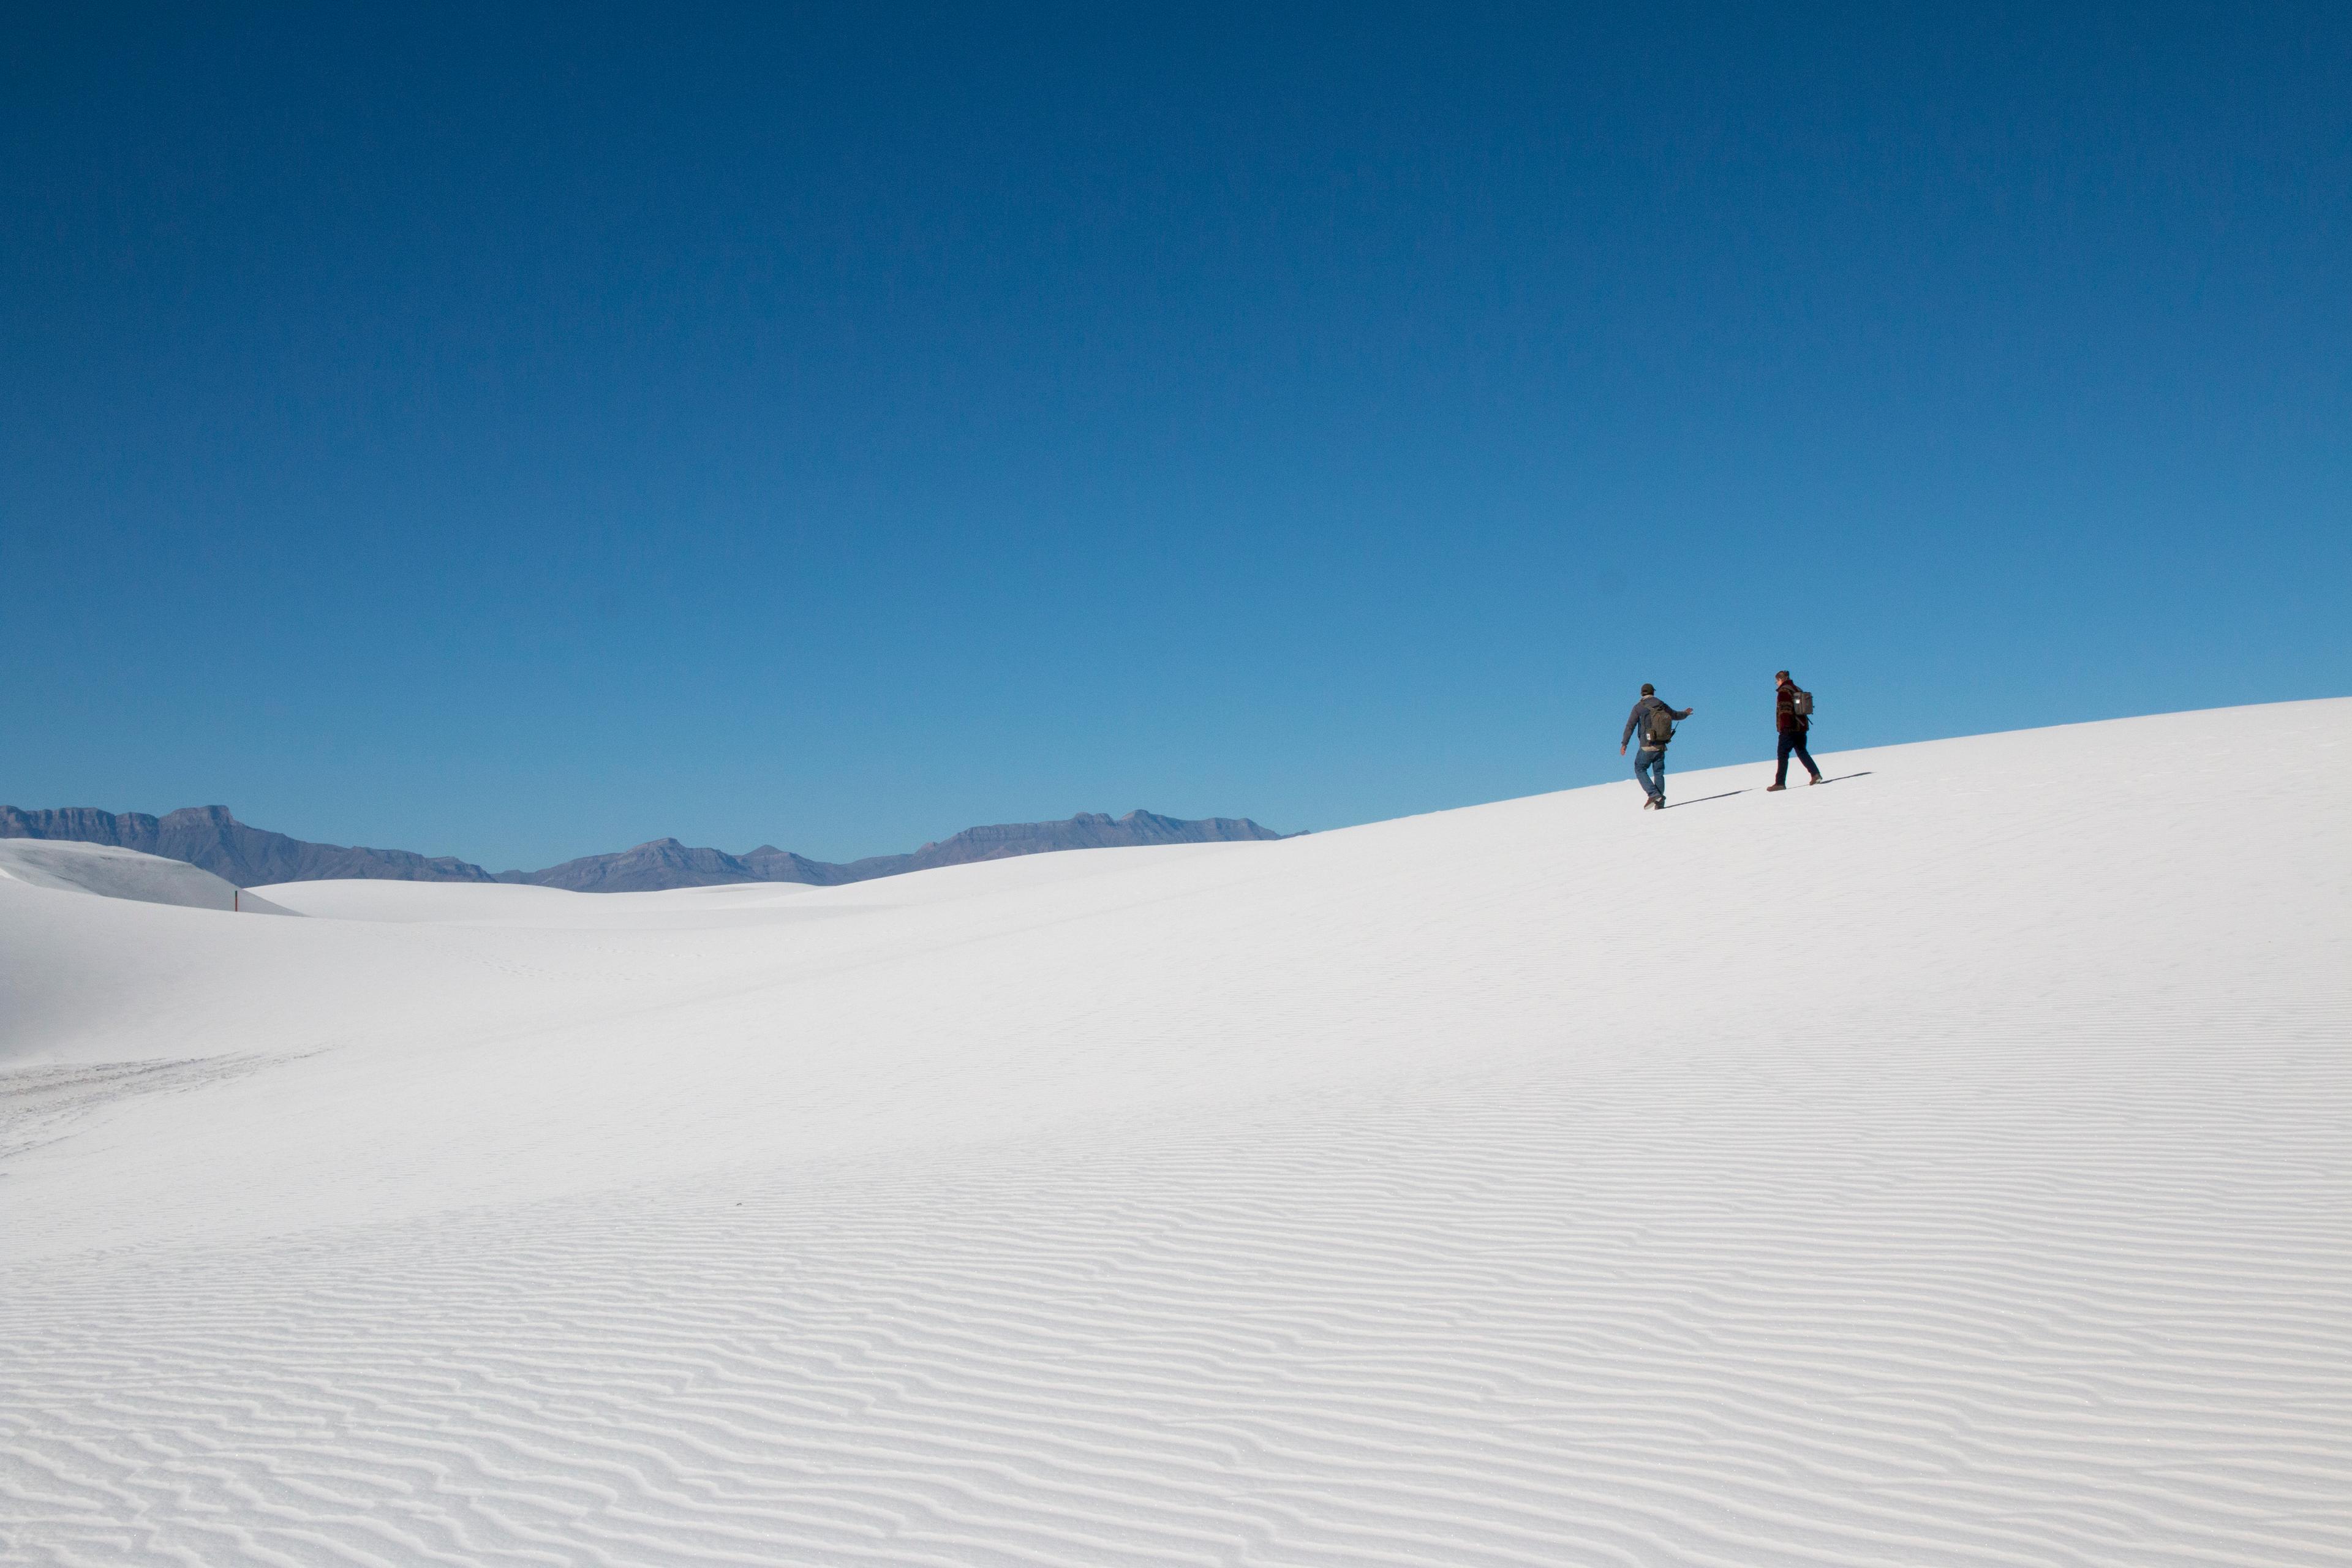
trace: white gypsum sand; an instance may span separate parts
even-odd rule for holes
[[[1046,855],[831,889],[767,886],[596,897],[499,886],[310,883],[265,890],[307,920],[257,920],[0,882],[0,1555],[26,1563],[449,1563],[2318,1564],[2352,1561],[2352,835],[2344,803],[2352,700],[2150,718],[1820,757],[1834,785],[1765,795],[1769,764],[1674,776],[1663,816],[1623,783],[1286,841]]]
[[[284,914],[289,911],[199,867],[126,848],[72,841],[0,837],[0,879],[37,887],[149,902],[236,912]]]

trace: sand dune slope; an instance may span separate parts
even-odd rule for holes
[[[290,911],[259,896],[240,893],[235,885],[198,867],[122,847],[68,841],[0,839],[0,879],[34,887],[175,906],[257,914],[285,914]]]
[[[2352,845],[2335,781],[2352,742],[2352,701],[2126,721],[1824,758],[1839,784],[1767,797],[1757,768],[1675,779],[1676,810],[1642,815],[1630,783],[1288,841],[1038,857],[848,887],[588,897],[494,888],[270,890],[313,920],[257,921],[0,885],[5,1124],[0,1124],[0,1547],[28,1563],[2310,1564],[2352,1560]],[[2259,724],[2281,763],[2250,786],[2231,739]]]

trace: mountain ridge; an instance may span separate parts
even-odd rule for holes
[[[454,857],[308,841],[242,823],[224,805],[185,807],[161,816],[79,807],[32,810],[0,805],[0,838],[68,840],[128,847],[200,867],[239,887],[346,879],[513,883],[593,892],[620,892],[752,882],[793,882],[827,887],[949,865],[1063,850],[1194,842],[1269,840],[1288,837],[1245,818],[1180,819],[1138,809],[1118,817],[1084,812],[1066,820],[977,826],[906,854],[868,857],[848,863],[824,863],[767,843],[739,856],[667,837],[535,870],[492,871]]]

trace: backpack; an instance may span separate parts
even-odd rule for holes
[[[1799,688],[1793,692],[1791,706],[1793,713],[1800,718],[1810,719],[1813,712],[1814,699],[1813,694]]]
[[[1663,749],[1671,740],[1675,732],[1671,712],[1662,703],[1650,710],[1645,717],[1643,726],[1644,747]]]

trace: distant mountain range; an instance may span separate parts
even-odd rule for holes
[[[665,838],[535,871],[490,872],[468,861],[397,850],[313,843],[242,824],[221,805],[183,808],[161,816],[79,807],[29,811],[0,805],[0,838],[69,840],[122,847],[201,867],[241,888],[292,881],[356,879],[521,883],[593,892],[617,892],[757,881],[835,885],[949,865],[1072,849],[1286,837],[1246,818],[1176,819],[1137,809],[1119,818],[1085,813],[1063,821],[975,826],[908,854],[872,857],[844,864],[819,862],[767,844],[740,856]]]

